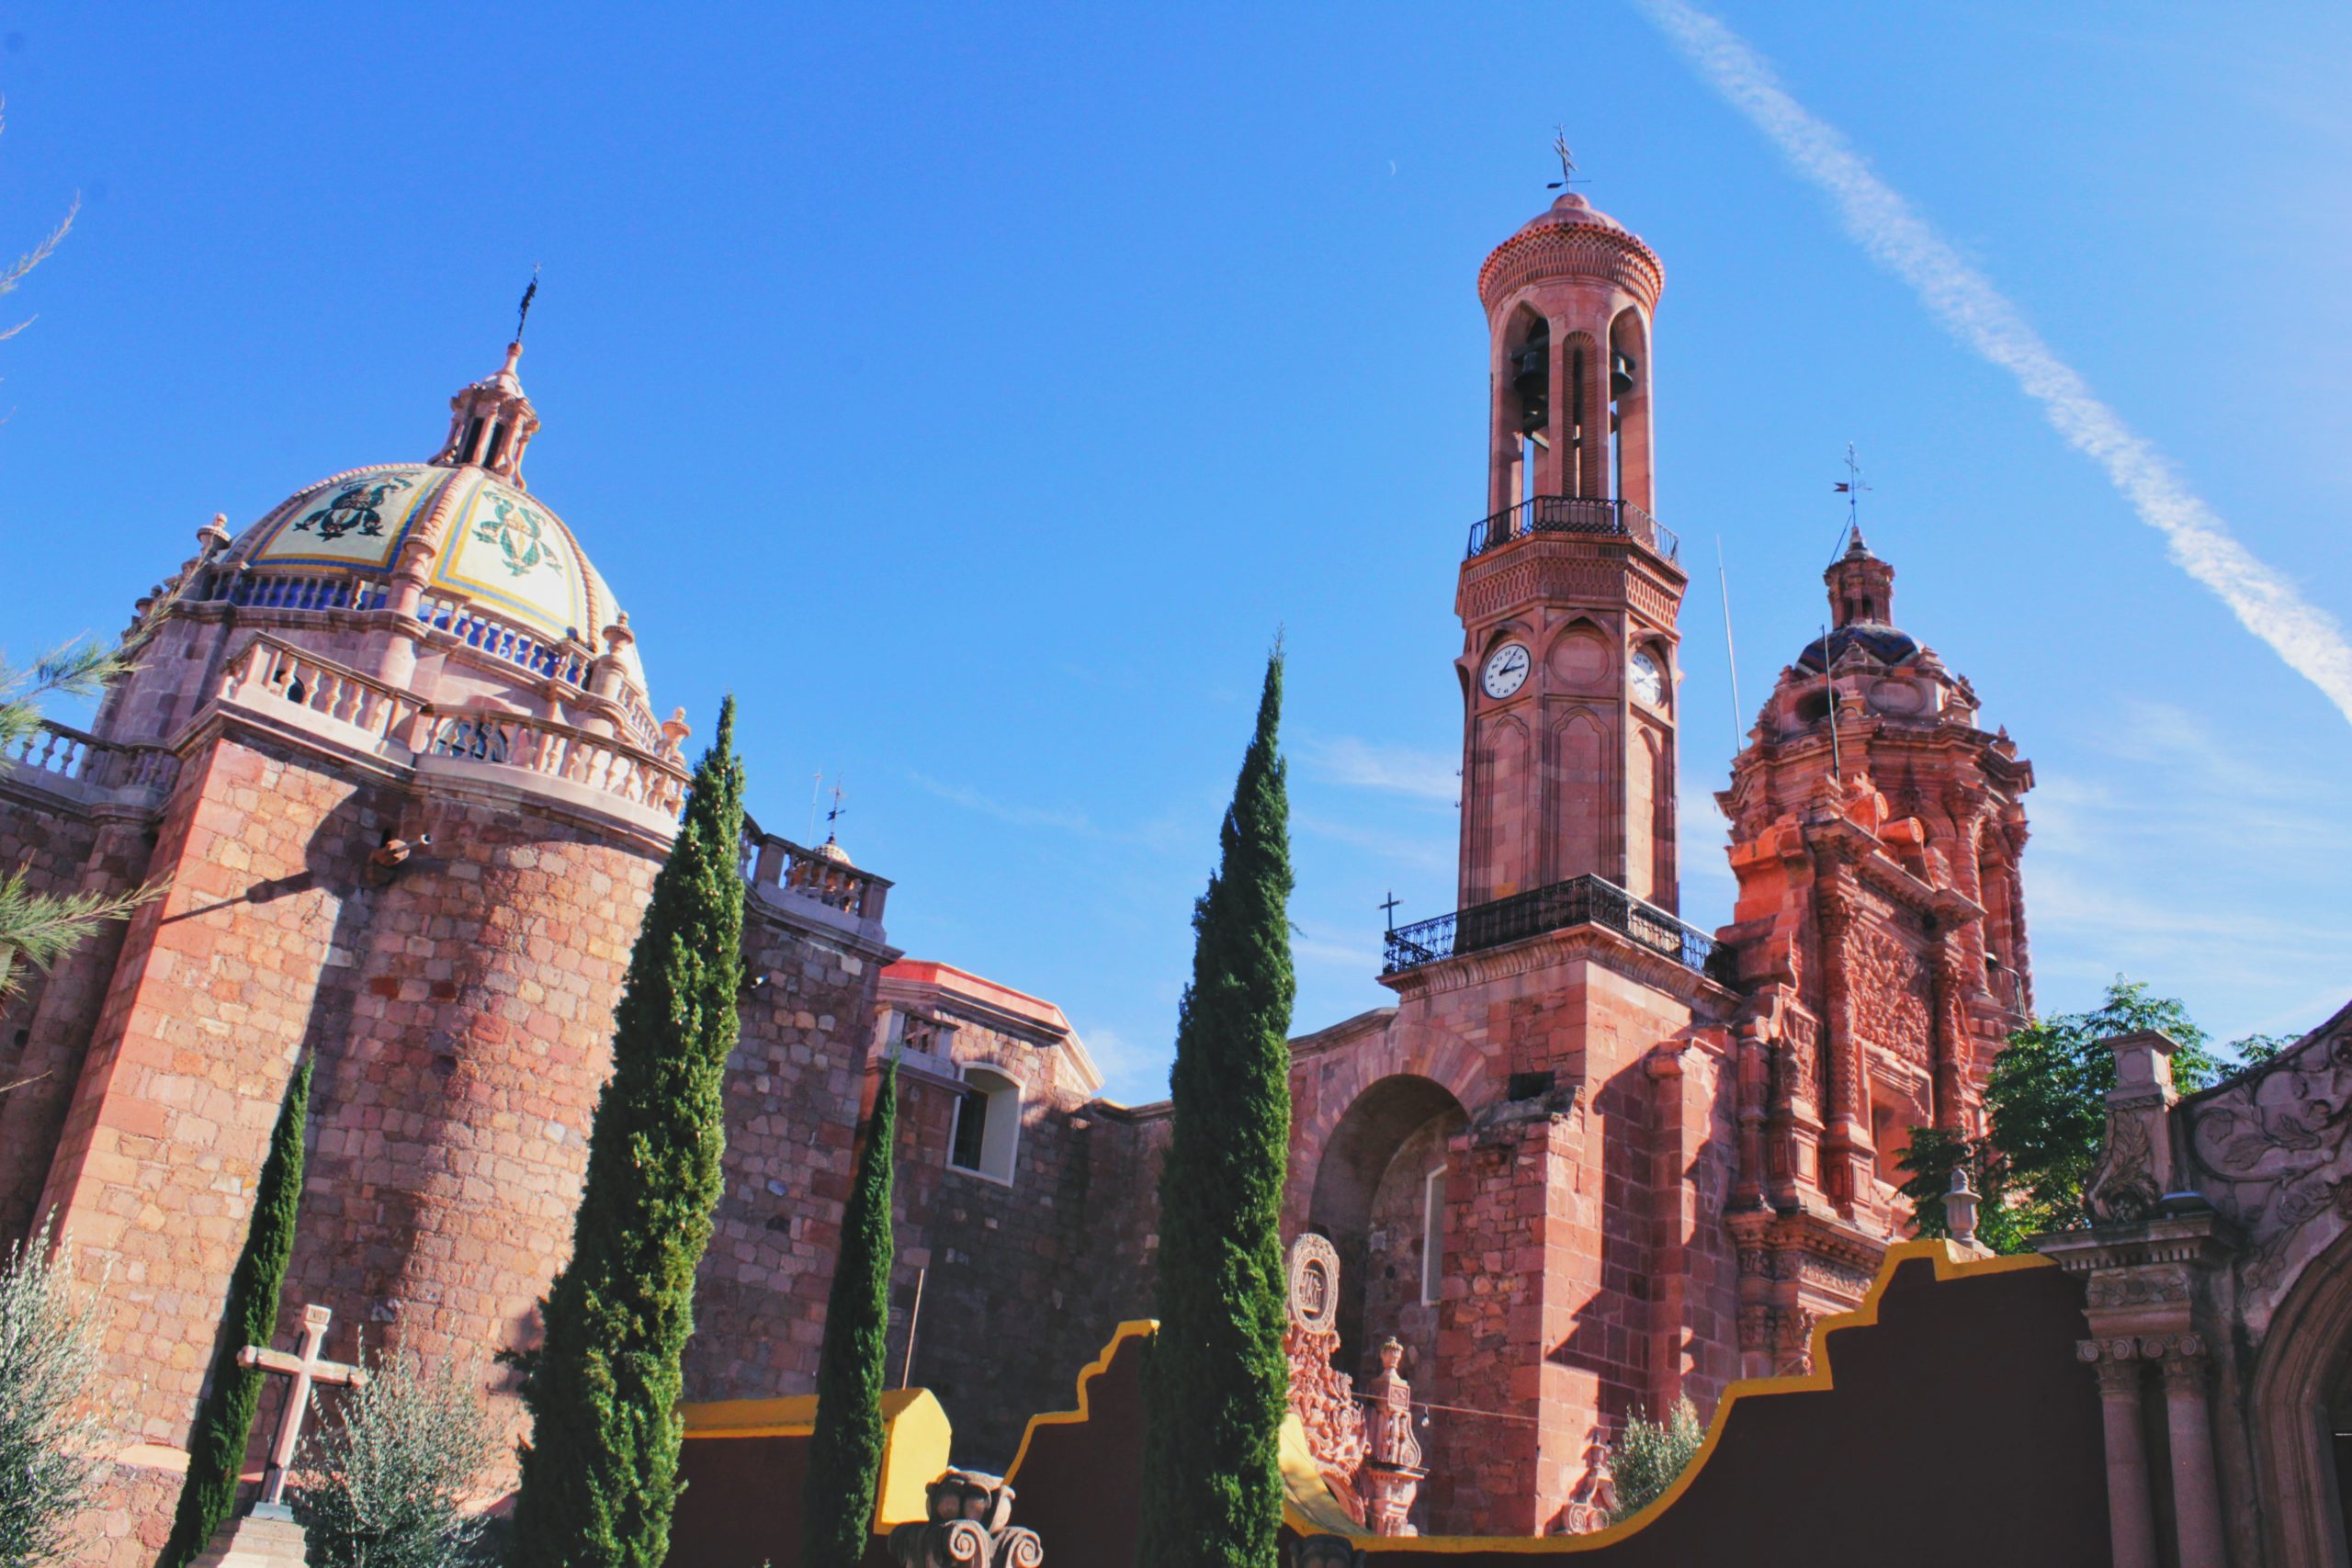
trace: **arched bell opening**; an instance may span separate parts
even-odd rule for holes
[[[1376,1369],[1375,1347],[1392,1335],[1407,1347],[1405,1373],[1423,1387],[1435,1366],[1439,1305],[1443,1294],[1448,1212],[1445,1198],[1449,1140],[1468,1123],[1463,1105],[1442,1084],[1414,1075],[1394,1075],[1373,1083],[1347,1108],[1324,1145],[1317,1166],[1307,1226],[1333,1242],[1340,1261],[1339,1309],[1335,1325],[1341,1340],[1335,1365],[1356,1377]]]
[[[1522,306],[1514,317],[1505,340],[1503,400],[1511,455],[1504,504],[1514,507],[1546,493],[1556,493],[1555,463],[1551,448],[1553,341],[1550,321],[1532,310]]]
[[[1616,497],[1654,514],[1654,460],[1650,390],[1649,347],[1646,324],[1638,310],[1630,307],[1619,312],[1611,324],[1607,387],[1610,400],[1608,423]]]

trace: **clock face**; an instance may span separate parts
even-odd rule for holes
[[[1629,675],[1633,691],[1644,703],[1654,707],[1662,707],[1665,689],[1664,676],[1660,667],[1646,650],[1637,649],[1632,656],[1629,666]]]
[[[1490,656],[1484,668],[1481,687],[1489,697],[1499,700],[1510,696],[1520,689],[1527,678],[1532,664],[1526,645],[1512,641],[1498,649]]]

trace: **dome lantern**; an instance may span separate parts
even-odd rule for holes
[[[520,489],[527,488],[518,471],[525,449],[539,425],[537,414],[519,384],[516,369],[522,349],[519,339],[508,345],[505,361],[497,372],[459,390],[451,400],[452,420],[443,449],[431,460],[434,466],[451,468],[476,466]]]

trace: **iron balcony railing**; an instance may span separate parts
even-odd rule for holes
[[[1474,558],[1487,550],[1531,535],[1566,534],[1631,538],[1667,559],[1679,559],[1679,538],[1641,508],[1624,500],[1551,496],[1532,498],[1472,525],[1465,558]]]
[[[1708,935],[1597,875],[1585,875],[1387,931],[1384,973],[1393,975],[1449,957],[1490,949],[1538,934],[1589,923],[1603,926],[1720,983],[1730,984],[1732,952]]]

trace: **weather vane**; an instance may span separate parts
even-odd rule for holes
[[[1564,175],[1561,181],[1548,184],[1546,189],[1561,189],[1574,182],[1575,166],[1572,152],[1566,139],[1564,126],[1555,126],[1555,134],[1553,150],[1561,162]]]
[[[518,311],[518,323],[514,341],[519,344],[522,340],[528,314],[537,288],[540,269],[538,265],[535,264],[533,274],[521,300]]]
[[[1849,519],[1838,546],[1842,549],[1847,535],[1857,529],[1860,495],[1873,489],[1862,480],[1862,468],[1859,464],[1854,445],[1849,442],[1844,464],[1849,471],[1849,479],[1834,483],[1833,492],[1845,495],[1849,501]]]
[[[828,841],[831,841],[835,835],[833,824],[846,810],[842,802],[844,792],[842,782],[845,775],[836,775],[836,782],[831,793],[832,798],[831,807],[825,813],[825,819],[828,829]]]

